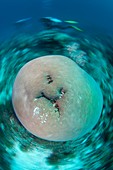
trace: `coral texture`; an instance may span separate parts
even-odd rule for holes
[[[92,130],[92,129],[96,124],[101,114],[103,103],[103,99],[101,91],[98,85],[94,79],[87,73],[78,66],[75,62],[65,56],[55,55],[45,56],[32,60],[26,64],[22,68],[19,72],[14,83],[13,89],[12,100],[14,109],[17,116],[20,121],[26,129],[34,135],[40,138],[53,141],[65,141],[77,139],[81,137]]]

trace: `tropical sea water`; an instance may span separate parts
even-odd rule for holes
[[[112,8],[113,4],[112,0],[99,1],[89,0],[85,1],[81,0],[34,0],[30,1],[26,0],[20,1],[8,0],[0,0],[0,19],[1,21],[0,32],[0,109],[0,170],[45,170],[43,169],[52,170],[106,170],[113,170],[113,158],[112,156],[113,144],[113,79],[113,22],[112,24],[113,16]],[[102,91],[104,102],[101,118],[93,130],[78,140],[65,142],[52,142],[39,139],[31,134],[21,125],[16,116],[13,108],[11,99],[12,97],[12,89],[15,78],[19,70],[29,61],[40,56],[51,54],[65,55],[70,58],[78,64],[83,69],[91,75],[98,83]],[[54,17],[63,20],[74,20],[78,22],[77,26],[83,30],[82,32],[74,29],[72,30],[54,29],[46,30],[42,23],[40,21],[40,17]],[[21,26],[15,25],[16,22],[26,18],[31,18],[28,22]]]
[[[82,1],[84,0],[65,0],[65,2],[62,0],[63,1],[57,0],[32,0],[26,1],[28,0],[18,1],[11,0],[9,1],[5,0],[1,0],[0,3],[0,22],[1,20],[0,29],[0,38],[4,38],[11,35],[11,33],[13,34],[15,30],[14,23],[18,20],[25,18],[32,17],[32,23],[33,25],[32,29],[37,31],[41,29],[41,24],[40,26],[39,19],[42,17],[46,16],[50,16],[65,20],[75,20],[79,22],[80,26],[83,26],[84,30],[88,32],[96,32],[109,34],[113,34],[113,24],[112,22],[113,18],[112,8],[113,4],[112,0],[107,1],[107,0],[102,1],[102,0],[98,1],[92,0]]]

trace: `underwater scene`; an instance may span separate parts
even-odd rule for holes
[[[113,9],[113,0],[86,0],[88,1],[79,0],[0,0],[0,91],[0,170],[113,170]]]

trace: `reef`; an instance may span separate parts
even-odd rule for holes
[[[1,43],[0,48],[0,117],[0,144],[1,156],[0,161],[1,169],[8,169],[14,170],[14,166],[21,168],[22,165],[21,160],[21,155],[29,161],[32,166],[31,170],[37,167],[49,169],[54,168],[54,169],[63,168],[67,165],[67,167],[73,169],[76,165],[76,169],[80,170],[85,169],[103,169],[109,168],[108,170],[112,169],[112,161],[113,139],[112,130],[113,132],[113,62],[112,58],[113,54],[113,46],[112,48],[113,41],[108,36],[104,40],[100,37],[93,38],[86,36],[78,37],[55,31],[44,31],[31,35],[22,34],[13,37],[9,40],[7,42]],[[103,97],[103,107],[100,119],[94,128],[87,134],[79,139],[71,141],[63,142],[55,142],[43,140],[34,136],[25,129],[21,124],[17,118],[14,111],[11,100],[12,98],[12,90],[15,79],[20,69],[27,63],[31,61],[45,55],[62,55],[67,57],[74,61],[77,65],[91,76],[96,82],[100,87]],[[49,84],[50,85],[54,78],[48,74],[46,77]],[[60,92],[61,96],[66,92],[61,87]],[[29,165],[27,161],[23,167],[28,169],[30,165]],[[45,97],[49,99],[45,93],[41,93],[41,97]],[[36,159],[42,157],[42,159],[38,160]],[[40,95],[37,96],[39,99]],[[58,110],[58,107],[55,108]]]
[[[101,91],[98,85],[91,76],[90,76],[78,66],[75,62],[68,58],[64,56],[58,55],[48,55],[32,60],[26,64],[22,68],[19,72],[14,83],[12,98],[14,109],[17,116],[26,129],[27,129],[34,135],[43,139],[54,141],[66,141],[80,138],[88,132],[90,132],[96,124],[99,119],[102,110],[103,104],[103,99]]]

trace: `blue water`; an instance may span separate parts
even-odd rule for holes
[[[0,0],[0,170],[113,170],[113,100],[113,0]],[[73,60],[76,64],[93,77],[100,87],[103,97],[103,107],[101,116],[95,127],[91,131],[81,138],[77,140],[58,142],[47,141],[34,136],[25,129],[17,118],[12,103],[12,90],[14,81],[20,69],[28,62],[41,56],[45,56],[48,55],[63,55]],[[54,29],[46,30],[40,21],[40,18],[49,16],[57,18],[63,21],[68,20],[74,20],[78,22],[77,26],[84,31],[82,32],[75,30],[75,29],[71,31]],[[31,18],[24,26],[15,26],[15,22],[26,18]],[[86,100],[84,105],[87,103]]]
[[[6,38],[12,34],[14,33],[15,29],[13,23],[18,20],[23,18],[32,17],[32,30],[40,30],[41,25],[40,25],[39,21],[40,17],[46,16],[50,16],[62,19],[63,20],[71,20],[69,19],[77,20],[82,28],[87,32],[92,33],[96,32],[108,34],[113,34],[113,9],[112,11],[113,5],[113,1],[111,0],[85,0],[87,1],[79,0],[29,0],[0,0],[0,37],[2,38]]]

